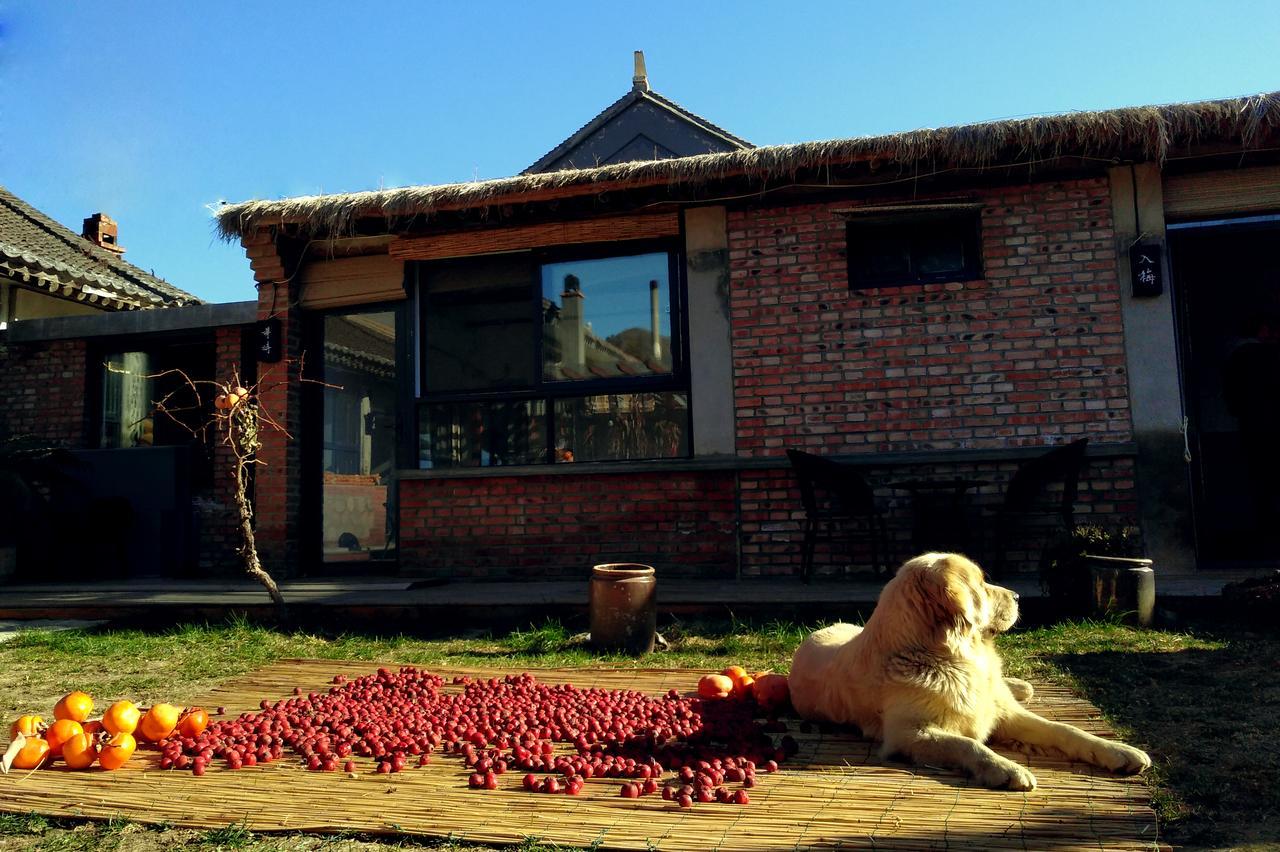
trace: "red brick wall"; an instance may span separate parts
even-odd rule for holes
[[[212,482],[207,494],[197,495],[194,501],[200,533],[198,544],[198,564],[202,573],[228,573],[240,568],[236,551],[239,544],[238,515],[234,502],[234,454],[222,441],[223,432],[211,436]],[[243,328],[236,326],[215,329],[215,345],[214,378],[218,380],[229,380],[235,370],[241,370],[241,382],[252,382],[252,376],[244,374]]]
[[[974,281],[850,291],[845,262],[845,218],[831,208],[849,208],[850,202],[731,211],[728,217],[738,453],[751,456],[774,455],[791,446],[833,452],[1000,447],[1087,435],[1097,442],[1131,439],[1120,306],[1108,187],[1104,177],[990,190],[982,199],[981,231],[985,278]]]
[[[33,344],[0,344],[0,395],[6,402],[0,409],[0,422],[10,435],[31,434],[69,448],[85,448],[88,444],[88,402],[86,398],[87,353],[84,340],[60,340]]]
[[[298,360],[301,354],[301,313],[297,306],[297,287],[290,282],[274,236],[265,233],[245,240],[244,245],[259,286],[259,319],[277,317],[281,320],[283,361],[260,365],[258,369],[258,397],[261,407],[285,432],[268,427],[261,430],[262,447],[257,456],[260,463],[254,468],[255,536],[264,567],[278,578],[296,574],[299,568],[301,501],[301,458],[298,439],[301,429],[301,386]]]
[[[1096,444],[1132,440],[1120,304],[1108,187],[1104,177],[991,189],[980,200],[984,278],[971,281],[850,291],[845,258],[845,217],[831,211],[851,202],[733,210],[728,217],[738,453],[747,456],[779,456],[787,447],[842,454],[1041,445],[1087,436]],[[742,474],[742,558],[744,574],[787,572],[799,567],[801,511],[789,470]],[[992,504],[1016,464],[979,466],[943,464],[870,473],[890,520],[897,560],[911,555],[909,495],[883,488],[884,482],[911,477],[975,476],[995,482],[971,502]],[[1114,524],[1137,514],[1131,459],[1093,459],[1086,474],[1079,511]],[[845,564],[843,553],[827,553],[828,562]],[[866,562],[865,549],[852,560]]]
[[[611,561],[638,561],[655,566],[663,576],[733,577],[736,558],[734,472],[675,472],[447,479],[407,480],[401,483],[401,567],[405,573],[425,576],[530,577],[565,576],[586,577],[591,565]]]
[[[877,505],[885,516],[889,542],[889,558],[882,561],[893,568],[918,552],[912,541],[914,511],[911,494],[888,485],[900,480],[965,478],[988,483],[965,493],[956,507],[964,516],[968,542],[962,550],[992,569],[998,562],[994,517],[1017,461],[870,466],[860,469],[875,492]],[[800,571],[803,511],[790,469],[747,470],[741,474],[742,572],[744,576],[788,574]],[[1075,511],[1076,523],[1113,526],[1133,523],[1138,511],[1133,457],[1089,458],[1080,480]],[[815,574],[870,571],[872,563],[868,538],[858,534],[821,539],[815,551]],[[1044,528],[1044,520],[1015,529],[1012,539],[1002,547],[1010,572],[1035,571],[1044,546],[1056,534]],[[1043,509],[1052,506],[1061,493],[1060,487],[1042,499]]]

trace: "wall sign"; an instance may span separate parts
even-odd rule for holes
[[[275,316],[264,320],[260,320],[255,325],[255,336],[258,361],[262,363],[275,363],[281,360],[283,351],[282,330],[281,320]]]
[[[1129,251],[1132,285],[1132,293],[1134,297],[1159,297],[1163,291],[1162,264],[1163,244],[1154,243],[1140,243],[1131,247]]]

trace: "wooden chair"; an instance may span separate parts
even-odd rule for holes
[[[803,525],[802,571],[805,582],[811,581],[815,545],[821,532],[831,537],[837,527],[844,527],[851,539],[860,533],[866,537],[871,546],[873,568],[878,576],[887,575],[888,541],[887,530],[883,516],[877,508],[873,490],[859,472],[852,466],[798,450],[788,450],[787,455],[798,480],[805,517]]]
[[[1024,539],[1040,539],[1041,559],[1057,536],[1074,528],[1074,509],[1078,494],[1079,477],[1084,465],[1088,438],[1083,438],[1055,448],[1020,465],[1010,480],[1000,505],[996,511],[994,523],[996,576],[1006,575],[1008,553],[1019,532]],[[1057,494],[1050,489],[1058,482],[1062,483],[1061,493]]]

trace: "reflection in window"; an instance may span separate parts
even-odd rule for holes
[[[528,386],[533,382],[534,350],[531,267],[526,254],[451,261],[432,265],[422,282],[425,354],[425,386],[433,392]]]
[[[104,360],[102,409],[100,447],[106,449],[152,446],[155,442],[153,408],[153,383],[150,356],[145,352],[110,353]]]
[[[546,401],[532,400],[487,402],[475,401],[429,404],[420,409],[420,438],[419,467],[424,469],[462,467],[536,464],[546,460]]]
[[[394,476],[396,428],[396,318],[393,311],[325,315],[323,328],[324,386],[322,425],[322,543],[325,562],[360,561],[393,557],[395,548]]]
[[[542,266],[543,378],[552,381],[576,380],[664,374],[672,373],[669,261],[666,252],[640,255],[548,264]]]
[[[601,395],[558,399],[555,404],[556,444],[555,459],[559,462],[650,459],[680,457],[688,454],[689,415],[687,394],[682,393],[638,393]]]
[[[680,312],[678,256],[666,250],[573,260],[551,259],[569,256],[522,253],[424,263],[417,267],[421,313],[421,399],[419,403],[419,468],[430,469],[680,457],[690,455],[688,377],[675,347],[686,328]]]

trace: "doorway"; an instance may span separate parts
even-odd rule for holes
[[[1170,226],[1169,237],[1182,359],[1181,369],[1188,422],[1188,445],[1192,455],[1192,489],[1198,565],[1203,568],[1246,567],[1280,558],[1280,384],[1280,258],[1271,249],[1280,237],[1280,217],[1259,217],[1255,219]]]
[[[376,564],[383,570],[394,570],[396,554],[396,404],[398,389],[396,371],[396,312],[392,310],[368,310],[324,315],[322,328],[324,365],[323,414],[320,426],[322,516],[321,553],[325,566],[336,567],[352,563]]]

